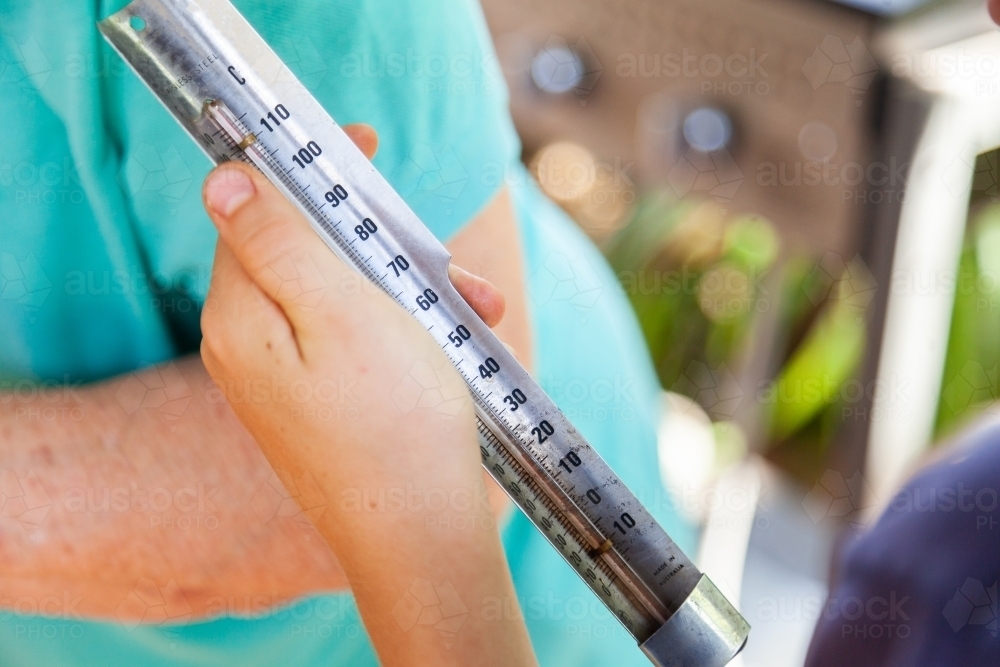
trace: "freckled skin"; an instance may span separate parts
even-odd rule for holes
[[[6,516],[0,519],[0,601],[70,595],[81,617],[136,622],[121,605],[142,579],[162,586],[173,580],[197,620],[221,611],[244,613],[265,611],[304,594],[347,589],[351,583],[326,540],[302,515],[268,516],[267,499],[302,502],[301,479],[269,461],[226,401],[226,392],[211,379],[200,357],[191,356],[83,387],[45,406],[79,414],[46,421],[21,416],[17,410],[43,405],[20,403],[18,397],[0,393],[0,469],[23,477],[33,472],[48,512],[39,530],[30,530]],[[487,277],[506,293],[506,315],[495,305],[504,303],[503,294],[478,307],[489,325],[502,316],[496,331],[517,349],[519,358],[530,369],[530,342],[518,235],[509,197],[504,190],[447,245],[456,261]],[[530,649],[521,633],[511,642],[492,630],[468,625],[466,656],[456,647],[448,657],[419,649],[420,659],[383,660],[383,664],[485,664],[477,657],[485,654],[517,660],[507,646],[527,648],[522,664],[531,664]],[[119,512],[88,507],[88,496],[99,504],[105,492],[132,491],[202,492],[212,505],[205,511],[188,511],[172,505],[160,513],[132,505]],[[157,404],[127,409],[119,395],[137,380],[146,387],[162,386],[162,371],[179,376],[185,407],[173,413]],[[284,372],[297,359],[280,355],[282,340],[265,336],[249,348],[261,352],[264,339],[272,348],[259,356],[267,362],[265,377]],[[489,486],[489,502],[497,516],[510,504],[501,490],[483,474],[475,452],[476,484]],[[367,154],[373,152],[378,140],[370,128],[344,128]],[[354,355],[350,367],[360,376],[379,375],[380,359],[369,362]],[[301,419],[277,426],[278,437],[293,442],[302,441]],[[410,450],[413,425],[396,439],[393,455]],[[214,528],[177,529],[178,520],[212,519]],[[445,552],[484,562],[474,550],[455,542]],[[407,513],[393,531],[424,525],[420,518]],[[320,450],[346,446],[345,441],[324,436]],[[462,566],[447,568],[453,584],[460,588]],[[440,643],[440,636],[432,629],[414,638]],[[425,533],[418,550],[433,558]],[[462,281],[475,276],[451,278],[468,300]],[[322,476],[314,461],[307,468],[314,478]],[[262,606],[246,608],[251,600],[263,600]],[[495,581],[500,567],[482,581]],[[376,553],[367,543],[361,552]],[[389,629],[399,626],[385,617]]]
[[[48,444],[44,444],[38,447],[38,458],[43,465],[50,466],[54,463],[54,460],[52,448]]]

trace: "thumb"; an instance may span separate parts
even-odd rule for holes
[[[301,329],[330,286],[352,276],[352,269],[334,259],[326,246],[295,206],[257,170],[243,163],[229,162],[215,169],[206,180],[203,192],[205,206],[221,237],[251,280],[280,307],[295,329]],[[489,282],[451,264],[449,276],[455,288],[489,326],[496,326],[503,317],[505,307],[503,294]]]
[[[257,170],[243,163],[229,162],[215,169],[206,180],[203,191],[204,204],[224,243],[229,247],[251,280],[282,309],[295,327],[302,324],[305,310],[312,312],[329,287],[351,270],[339,261],[327,261],[326,257],[333,259],[325,245],[296,207]]]

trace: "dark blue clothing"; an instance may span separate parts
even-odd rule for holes
[[[855,539],[842,553],[829,598],[814,635],[806,662],[807,667],[1000,667],[1000,639],[998,635],[998,581],[1000,574],[1000,422],[995,421],[973,427],[944,459],[925,468],[900,491],[875,526]]]

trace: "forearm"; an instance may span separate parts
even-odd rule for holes
[[[431,488],[385,489],[352,489],[349,495],[342,494],[338,509],[318,525],[341,560],[370,635],[385,665],[528,665],[534,661],[525,629],[481,476]],[[497,608],[507,610],[506,614],[489,613]]]
[[[83,616],[117,617],[119,605],[143,578],[164,586],[173,579],[194,616],[225,611],[225,598],[255,596],[278,602],[307,590],[345,587],[343,575],[328,548],[318,539],[304,516],[277,516],[277,506],[286,493],[251,436],[243,429],[195,356],[174,363],[83,387],[33,392],[24,385],[17,391],[0,395],[0,469],[21,500],[7,500],[7,516],[0,515],[0,602],[67,594],[80,601],[73,608]],[[10,516],[13,502],[23,502],[28,512]]]
[[[451,506],[442,511],[408,510],[391,520],[374,527],[362,511],[352,520],[331,522],[320,530],[335,539],[345,530],[353,530],[360,536],[356,543],[337,549],[338,554],[350,552],[361,557],[342,556],[344,566],[360,610],[384,665],[529,665],[535,663],[497,532],[488,509]],[[433,493],[416,495],[433,502]],[[440,500],[445,501],[445,492],[441,489]]]
[[[381,660],[385,665],[531,665],[534,659],[503,552],[480,461],[471,401],[457,376],[445,378],[441,394],[455,397],[457,414],[446,415],[433,409],[416,409],[406,415],[407,431],[403,437],[390,414],[383,420],[365,420],[363,416],[386,410],[387,394],[379,385],[368,383],[368,372],[345,369],[345,381],[356,395],[359,418],[340,425],[337,440],[313,439],[307,426],[290,434],[262,433],[260,439],[273,465],[311,479],[327,506],[315,523],[339,559]],[[360,469],[378,471],[359,478],[351,473]],[[368,442],[365,448],[352,445],[357,442]]]

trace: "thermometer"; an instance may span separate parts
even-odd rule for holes
[[[393,298],[426,328],[465,379],[475,404],[483,466],[630,633],[655,666],[722,667],[743,648],[750,626],[704,574],[692,563],[452,286],[448,275],[449,253],[228,0],[136,0],[98,25],[102,33],[215,164],[239,159],[258,168],[303,214],[333,252]]]

